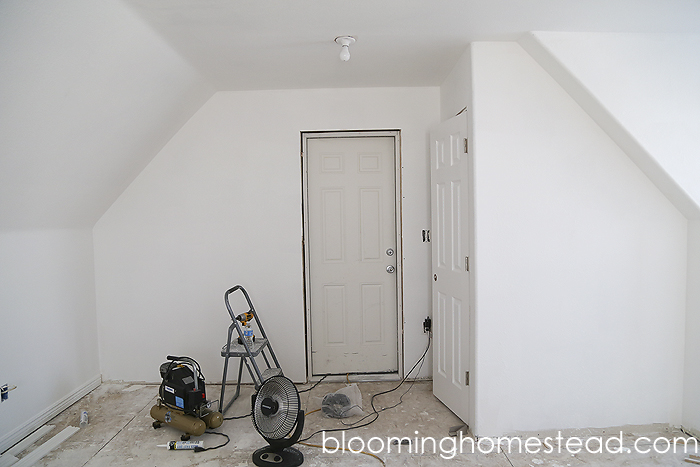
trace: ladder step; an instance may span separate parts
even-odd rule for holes
[[[231,342],[230,346],[230,350],[228,353],[228,357],[234,357],[247,356],[249,355],[243,344],[239,344],[236,337]],[[258,355],[264,347],[268,345],[268,340],[264,338],[260,338],[255,340],[251,349],[250,356],[254,357]],[[227,345],[225,344],[221,350],[221,356],[226,358],[227,354]]]

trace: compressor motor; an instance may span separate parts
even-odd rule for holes
[[[167,361],[160,366],[160,374],[162,378],[162,382],[159,388],[159,400],[151,409],[151,415],[155,420],[152,427],[159,428],[165,424],[184,432],[181,439],[186,440],[192,436],[201,436],[207,428],[217,428],[222,424],[223,420],[221,413],[210,410],[211,402],[206,399],[205,382],[199,365],[194,359],[187,357],[168,356]]]
[[[181,410],[187,414],[198,416],[204,401],[206,403],[206,396],[204,380],[198,363],[189,357],[176,357],[168,356],[169,361],[160,365],[160,374],[162,378],[162,382],[159,389],[159,396],[165,404]]]

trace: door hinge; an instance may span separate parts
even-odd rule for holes
[[[468,139],[466,138],[464,138],[464,153],[468,153]]]
[[[424,230],[426,229],[422,230],[422,241],[425,242],[430,242],[430,230]]]
[[[470,385],[470,375],[469,371],[466,371],[465,374],[465,385],[468,386]]]
[[[465,271],[468,272],[469,272],[469,257],[465,257]]]

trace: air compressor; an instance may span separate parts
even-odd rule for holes
[[[154,419],[153,426],[156,430],[165,424],[185,433],[180,437],[184,442],[192,436],[201,436],[207,428],[218,428],[223,422],[223,417],[221,413],[210,409],[212,403],[206,399],[205,382],[199,365],[194,359],[187,357],[167,356],[168,361],[160,365],[160,374],[162,378],[157,403],[151,408],[150,415]]]

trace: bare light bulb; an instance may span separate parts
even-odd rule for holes
[[[345,62],[349,60],[350,58],[349,46],[355,42],[355,38],[351,36],[340,36],[335,38],[335,42],[341,46],[341,51],[339,56],[341,60]]]
[[[344,45],[341,47],[341,51],[339,56],[341,60],[345,62],[349,60],[350,58],[349,47],[348,45]]]

